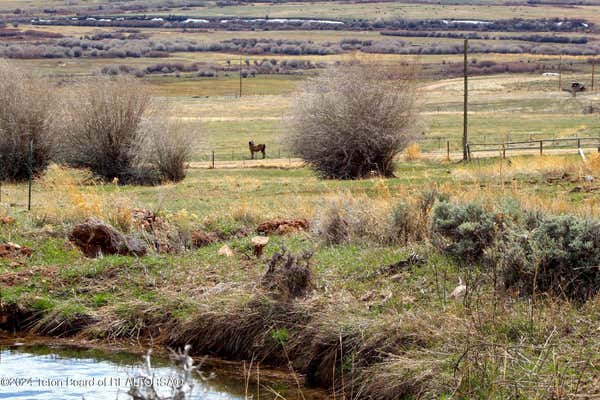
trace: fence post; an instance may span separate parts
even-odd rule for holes
[[[216,168],[215,167],[215,153],[213,149],[212,154],[212,169]]]
[[[544,155],[543,154],[543,140],[540,140],[539,147],[540,156]]]
[[[467,152],[467,157],[468,161],[471,161],[471,151],[470,146],[467,142],[466,148]]]
[[[467,60],[468,52],[468,39],[464,39],[464,66],[463,64],[464,72],[464,83],[463,116],[463,139],[462,143],[463,147],[463,160],[469,159],[468,142],[468,64]]]
[[[28,167],[29,171],[28,194],[28,211],[32,210],[31,209],[32,191],[33,164],[33,139],[30,139],[29,148]]]
[[[579,137],[577,140],[577,148],[580,149],[581,147],[581,140]]]
[[[447,150],[447,160],[450,161],[450,141],[448,140],[446,144]],[[600,151],[600,146],[599,149]]]
[[[502,158],[505,159],[506,157],[506,145],[504,144],[502,144]]]

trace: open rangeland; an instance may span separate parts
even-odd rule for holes
[[[318,2],[110,1],[0,1],[0,51],[9,59],[0,69],[36,79],[48,92],[22,82],[34,106],[12,107],[17,98],[0,92],[0,134],[24,143],[17,151],[0,145],[0,344],[19,342],[24,335],[36,335],[36,341],[60,338],[93,347],[190,348],[196,360],[205,355],[235,362],[244,382],[237,398],[312,399],[311,388],[324,389],[320,397],[347,399],[600,399],[600,272],[600,150],[599,85],[595,63],[600,38],[598,4],[591,0],[575,4],[474,0],[443,2]],[[387,159],[392,170],[382,174],[376,161],[351,179],[330,179],[289,145],[308,86],[319,76],[364,64],[391,69],[411,66],[416,115],[400,151]],[[12,129],[51,109],[38,131],[56,129],[50,141],[58,149],[38,169],[30,128]],[[466,37],[474,50],[468,53],[468,136],[472,159],[463,161],[464,86],[462,46]],[[346,156],[370,137],[355,142],[341,140],[331,153]],[[539,140],[570,139],[569,146],[537,152]],[[249,387],[261,387],[261,373],[284,375],[255,394]],[[265,146],[265,159],[252,160],[248,142]],[[129,137],[115,127],[121,115],[136,128]],[[182,21],[212,18],[210,28],[186,27]],[[513,21],[486,31],[485,24],[521,17],[535,25]],[[24,165],[10,178],[4,156]],[[312,114],[338,110],[340,120],[350,113],[335,103]],[[527,147],[502,153],[506,142],[528,141]],[[174,151],[174,175],[161,157],[167,149]],[[314,18],[345,22],[345,26],[315,25]],[[107,140],[97,150],[87,145],[108,131]],[[566,90],[575,82],[587,88],[575,96]],[[351,132],[366,128],[361,122],[337,128]],[[80,237],[88,229],[99,229],[105,236]],[[132,148],[111,158],[124,142]],[[578,152],[577,139],[588,140],[587,146]],[[113,246],[94,245],[105,237]],[[51,105],[39,101],[41,95],[53,99]],[[456,30],[448,20],[463,20]],[[18,86],[0,80],[7,90]]]

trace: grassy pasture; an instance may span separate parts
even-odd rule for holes
[[[528,208],[552,213],[570,213],[598,218],[598,194],[572,191],[580,183],[567,180],[548,182],[547,177],[561,176],[566,171],[576,175],[583,166],[577,156],[514,157],[509,162],[490,159],[466,164],[415,161],[398,163],[395,179],[365,179],[360,181],[320,181],[308,169],[256,169],[192,170],[182,183],[150,187],[74,185],[63,173],[55,173],[34,183],[34,204],[32,214],[19,211],[26,206],[27,185],[3,185],[3,212],[17,217],[16,225],[0,225],[0,235],[35,249],[33,256],[17,263],[0,260],[2,302],[36,312],[35,327],[41,333],[73,322],[92,321],[77,335],[90,340],[145,337],[147,331],[159,327],[170,335],[155,336],[155,343],[175,345],[169,339],[194,327],[192,332],[204,332],[197,319],[222,316],[219,321],[246,321],[261,312],[252,301],[258,298],[257,286],[265,272],[265,261],[252,258],[249,238],[232,237],[205,247],[174,254],[152,254],[145,257],[108,256],[93,261],[85,258],[65,239],[68,224],[81,219],[97,205],[103,218],[127,221],[124,214],[134,206],[150,208],[185,230],[198,227],[236,233],[242,226],[253,230],[256,224],[269,218],[314,217],[328,199],[365,199],[375,213],[434,188],[460,201],[476,200],[488,205],[516,201]],[[428,355],[439,373],[425,377],[437,395],[451,392],[456,385],[461,391],[488,390],[485,398],[500,399],[518,389],[526,398],[543,400],[538,387],[520,379],[525,369],[534,381],[543,383],[544,393],[554,380],[554,366],[558,361],[562,366],[560,389],[569,392],[595,393],[598,374],[588,367],[581,372],[575,366],[598,361],[596,327],[597,302],[592,300],[585,307],[541,297],[534,303],[493,289],[487,265],[469,265],[469,268],[423,244],[405,246],[358,243],[326,245],[314,240],[310,234],[272,235],[265,256],[269,257],[283,245],[295,252],[315,251],[312,262],[316,291],[311,299],[317,303],[307,310],[318,321],[324,320],[320,335],[333,325],[333,338],[337,340],[340,329],[356,329],[368,336],[392,325],[394,331],[408,329],[410,337],[419,339],[401,345],[404,358],[391,366],[394,375]],[[477,373],[452,367],[469,339],[494,343],[479,367],[485,370]],[[407,257],[413,250],[428,258],[423,265],[403,273],[402,279],[378,276],[378,269]],[[469,273],[477,277],[476,305],[449,298],[458,277]],[[509,388],[485,384],[475,378],[482,374],[511,382]],[[309,333],[290,325],[290,342],[311,337]],[[503,361],[504,348],[518,348],[523,357]],[[226,243],[235,252],[231,258],[216,255],[219,247]],[[473,381],[464,388],[452,374],[468,374]],[[551,343],[553,357],[544,357],[540,347]],[[387,374],[371,371],[369,376],[386,383]],[[536,369],[520,359],[536,359]],[[431,334],[432,327],[443,329],[444,335]],[[267,338],[274,328],[264,324]],[[288,326],[286,321],[277,321],[275,327]],[[200,339],[193,349],[204,349]],[[227,326],[219,325],[219,332],[227,332]],[[311,307],[303,301],[294,304]]]
[[[260,75],[255,78],[243,79],[243,98],[237,98],[239,87],[239,75],[234,71],[227,76],[221,72],[219,78],[200,78],[184,73],[178,78],[173,75],[150,75],[143,79],[151,91],[172,117],[180,119],[191,127],[200,129],[202,135],[194,160],[206,160],[212,150],[216,150],[218,159],[227,160],[248,157],[246,145],[250,138],[268,145],[270,157],[287,154],[279,139],[285,127],[284,123],[295,88],[306,77],[287,75]],[[531,137],[598,136],[600,120],[596,114],[582,114],[584,106],[597,103],[600,99],[597,92],[586,93],[572,99],[567,93],[558,91],[558,79],[537,74],[500,74],[489,76],[471,77],[470,82],[470,137],[473,142],[493,142],[508,139],[516,140]],[[445,140],[451,140],[452,150],[458,150],[462,128],[462,78],[423,81],[421,85],[421,99],[424,121],[422,130],[429,139],[422,143],[423,150],[438,150],[445,147]],[[72,75],[84,77],[106,65],[125,64],[140,68],[160,62],[196,62],[225,65],[227,60],[237,63],[237,55],[221,53],[178,53],[172,57],[160,59],[81,59],[59,60],[24,60],[18,62],[24,66],[68,81]],[[413,57],[394,55],[378,55],[344,54],[332,56],[267,56],[281,60],[301,58],[328,63],[366,57],[385,63],[394,63],[409,59],[438,69],[442,62],[460,62],[460,55],[437,55]],[[527,61],[557,64],[557,57],[524,55],[472,54],[470,59],[500,61]],[[590,76],[586,74],[564,72],[563,85],[573,80],[583,81],[589,88]],[[590,69],[585,57],[564,57],[563,64],[577,63],[578,68]],[[251,61],[264,57],[243,57]]]

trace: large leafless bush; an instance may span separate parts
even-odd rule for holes
[[[375,173],[384,176],[393,176],[393,159],[415,136],[417,115],[416,104],[415,71],[413,66],[405,65],[394,67],[367,62],[355,64],[335,67],[316,78],[310,80],[301,87],[293,106],[290,127],[285,139],[293,152],[310,164],[319,175],[326,178],[349,179],[365,177]]]
[[[25,72],[15,65],[5,62],[0,62],[0,179],[21,180],[27,179],[29,175],[29,164],[30,150],[32,150],[32,165],[33,173],[37,174],[45,169],[53,155],[55,139],[51,132],[51,120],[54,104],[51,85],[47,80],[39,76]]]
[[[184,167],[189,158],[196,132],[188,132],[177,124],[169,123],[164,113],[157,113],[157,107],[152,106],[151,97],[142,84],[132,78],[116,78],[98,77],[67,90],[68,98],[63,116],[65,139],[63,150],[64,159],[69,165],[88,168],[97,175],[109,180],[116,178],[122,183],[134,183],[153,184],[165,181],[179,181],[185,177]]]
[[[149,106],[150,96],[140,85],[131,79],[94,78],[94,80],[78,84],[72,88],[66,101],[64,125],[65,141],[63,150],[66,162],[74,166],[88,168],[96,174],[107,179],[117,178],[123,181],[129,181],[136,172],[136,149],[143,133],[141,129],[144,115]]]
[[[145,134],[141,137],[137,153],[137,164],[145,166],[154,170],[159,174],[162,180],[177,182],[185,179],[185,165],[189,160],[195,145],[198,133],[196,130],[182,124],[181,122],[169,120],[165,118],[159,118],[155,116],[146,123],[144,128]]]

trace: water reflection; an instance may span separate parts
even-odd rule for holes
[[[0,399],[23,400],[45,400],[68,399],[105,400],[130,399],[127,393],[134,379],[139,376],[142,361],[139,355],[120,352],[107,352],[91,349],[39,346],[21,346],[19,347],[0,347]],[[217,373],[217,377],[207,382],[196,379],[191,399],[221,400],[226,399],[244,399],[245,393],[243,381],[234,379]],[[152,357],[155,386],[160,395],[170,395],[172,386],[178,383],[179,376],[167,360]],[[296,397],[293,390],[285,385],[278,385],[276,390],[289,399]],[[276,398],[270,389],[261,390],[260,397],[266,400]],[[248,395],[256,398],[256,393],[249,389]],[[137,379],[136,384],[148,384],[148,382]]]

